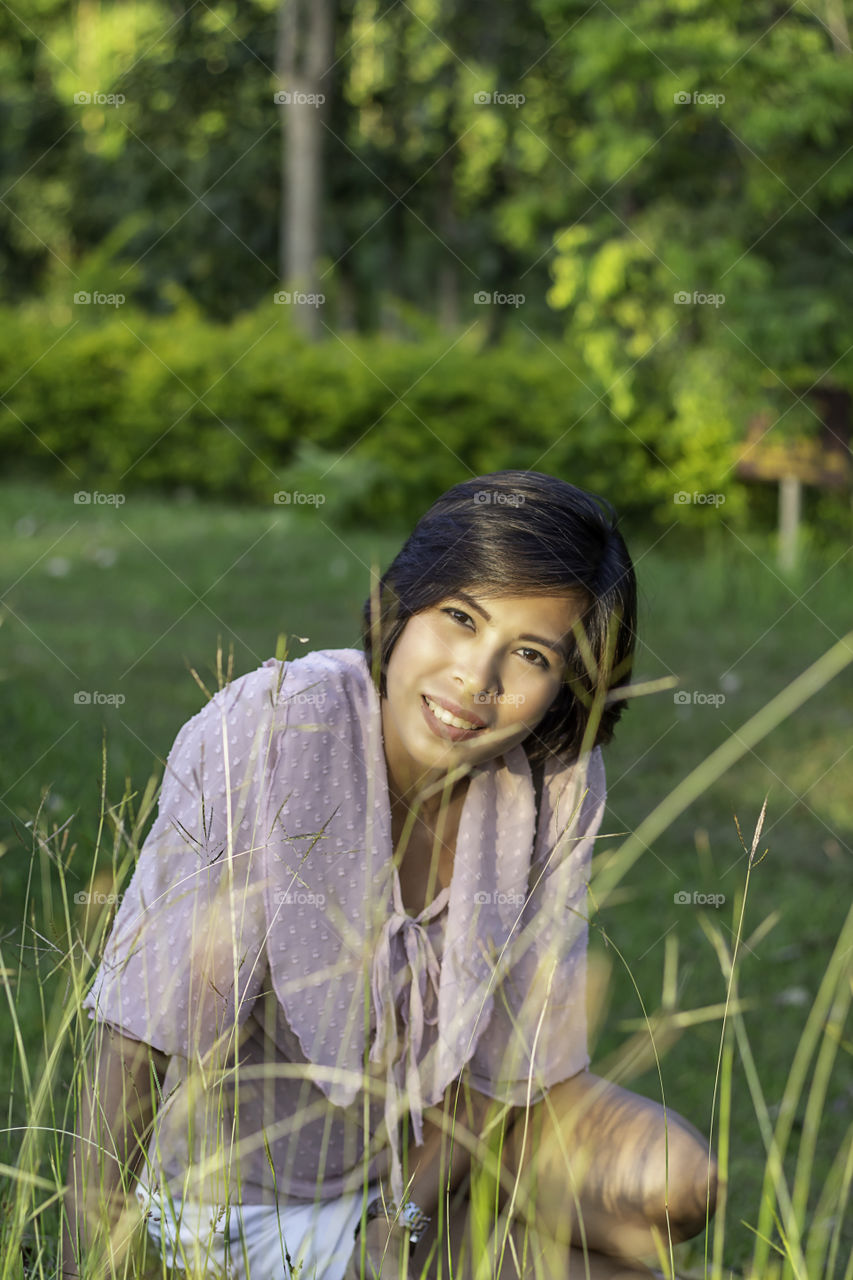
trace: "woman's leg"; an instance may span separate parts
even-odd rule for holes
[[[551,1089],[547,1098],[527,1112],[518,1113],[505,1141],[503,1163],[516,1190],[502,1192],[499,1202],[501,1219],[488,1248],[476,1258],[467,1193],[451,1214],[441,1250],[433,1226],[413,1257],[417,1277],[431,1249],[426,1273],[430,1280],[474,1280],[494,1276],[507,1280],[620,1280],[653,1275],[637,1259],[657,1257],[656,1238],[667,1254],[669,1238],[674,1244],[700,1232],[716,1203],[716,1166],[700,1133],[676,1113],[624,1089],[586,1071]],[[505,1225],[512,1214],[511,1243]],[[448,1253],[456,1264],[450,1271]]]
[[[624,1258],[655,1257],[655,1233],[668,1251],[668,1239],[676,1243],[700,1232],[716,1204],[716,1167],[707,1142],[696,1129],[675,1112],[585,1071],[551,1089],[546,1098],[528,1112],[519,1112],[512,1127],[504,1161],[518,1181],[518,1208],[542,1237]]]
[[[522,1221],[516,1219],[509,1228],[506,1211],[500,1214],[497,1226],[479,1234],[472,1229],[469,1201],[452,1211],[440,1250],[434,1228],[424,1237],[410,1261],[409,1276],[412,1280],[650,1280],[654,1273],[640,1264],[605,1256],[598,1252],[581,1250],[540,1236]]]

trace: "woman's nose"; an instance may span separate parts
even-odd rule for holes
[[[460,666],[457,678],[461,683],[465,696],[474,698],[483,693],[499,693],[500,677],[498,665],[493,656],[487,653],[480,656],[469,655],[467,661],[464,666]]]

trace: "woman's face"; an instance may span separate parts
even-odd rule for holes
[[[490,597],[461,592],[410,617],[393,649],[386,671],[387,696],[382,703],[383,734],[389,775],[399,794],[439,781],[447,771],[462,763],[477,764],[501,754],[522,742],[539,724],[559,692],[568,654],[573,646],[572,625],[583,613],[584,601],[580,595]]]

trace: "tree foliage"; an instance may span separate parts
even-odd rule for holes
[[[851,257],[853,56],[842,2],[737,5],[729,0],[632,0],[616,9],[598,0],[510,0],[502,5],[452,0],[339,0],[323,124],[325,180],[319,237],[322,334],[378,330],[410,338],[437,325],[452,336],[474,329],[482,346],[509,335],[568,367],[590,397],[585,411],[603,438],[638,446],[654,459],[653,484],[658,499],[674,488],[714,488],[735,466],[749,421],[767,422],[777,438],[816,435],[825,394],[842,404],[833,429],[842,436],[853,387],[853,305],[847,282]],[[0,249],[4,303],[78,320],[71,298],[80,291],[120,293],[141,309],[163,314],[188,304],[218,322],[267,305],[279,284],[282,114],[289,108],[274,102],[277,17],[274,0],[145,0],[129,9],[113,0],[34,0],[26,20],[8,5],[0,13],[3,35]]]

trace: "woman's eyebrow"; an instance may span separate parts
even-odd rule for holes
[[[534,635],[526,634],[519,636],[519,639],[536,643],[551,650],[564,660],[568,660],[568,655],[563,645],[558,642],[549,640]]]
[[[517,638],[539,644],[557,654],[564,660],[568,661],[568,653],[565,647],[558,641],[551,640],[531,634],[524,634]],[[459,599],[466,603],[486,621],[491,623],[492,617],[480,604],[464,591],[457,591],[451,598]]]

